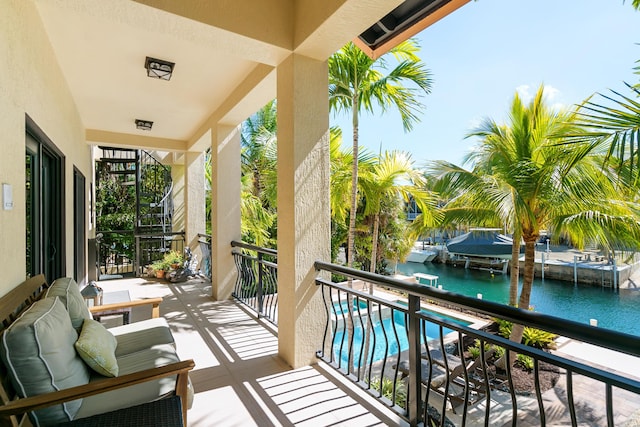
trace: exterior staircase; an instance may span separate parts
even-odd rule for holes
[[[182,233],[173,233],[172,227],[173,201],[172,197],[173,185],[170,168],[164,165],[146,151],[117,148],[100,147],[102,152],[100,157],[96,162],[96,184],[99,189],[103,187],[101,180],[110,180],[109,184],[113,191],[120,195],[119,206],[106,206],[106,211],[116,219],[107,225],[98,220],[97,234],[97,262],[99,266],[99,275],[102,280],[110,278],[119,278],[125,275],[142,275],[145,266],[161,258],[167,252],[175,248],[177,237]]]

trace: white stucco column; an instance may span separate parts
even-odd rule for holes
[[[188,245],[197,256],[198,261],[202,261],[202,254],[198,242],[198,233],[205,234],[206,230],[205,225],[205,202],[204,153],[192,152],[185,153],[185,179],[186,183],[185,188],[185,244]]]
[[[322,302],[315,281],[314,260],[330,260],[329,155],[328,63],[293,54],[277,68],[278,148],[278,320],[279,354],[289,365],[296,368],[316,362],[315,353],[320,344],[324,326]]]
[[[172,194],[173,209],[171,225],[172,225],[172,232],[180,232],[186,229],[186,184],[186,169],[183,161],[175,161],[175,157],[170,165],[171,171],[171,177],[173,185]]]
[[[237,274],[233,258],[231,254],[231,240],[241,240],[240,221],[241,166],[240,147],[240,131],[239,127],[223,126],[218,126],[211,131],[212,186],[211,190],[212,204],[212,240],[211,244],[212,270],[212,297],[217,300],[229,299],[234,286]]]

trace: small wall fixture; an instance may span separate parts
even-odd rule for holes
[[[152,121],[137,119],[135,119],[136,128],[140,130],[144,130],[149,131],[152,129],[153,123]]]
[[[145,64],[145,68],[147,69],[147,73],[148,77],[161,79],[164,80],[170,80],[175,64],[175,63],[170,62],[150,57],[146,57]]]

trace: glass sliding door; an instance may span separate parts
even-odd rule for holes
[[[27,275],[31,276],[43,273],[49,282],[65,275],[65,271],[64,186],[64,158],[42,131],[27,117],[26,148],[26,180],[25,184],[26,196],[26,243],[27,247],[26,256]]]

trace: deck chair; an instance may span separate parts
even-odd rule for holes
[[[488,387],[485,381],[482,371],[482,358],[479,357],[465,364],[459,357],[446,353],[446,364],[442,352],[431,350],[431,364],[427,355],[423,354],[421,362],[421,381],[424,387],[428,387],[448,400],[454,413],[466,400],[469,407],[479,402],[486,396]],[[397,366],[398,371],[402,373],[403,380],[409,375],[409,361],[403,360]],[[495,352],[493,348],[484,353],[484,361],[492,357]]]

